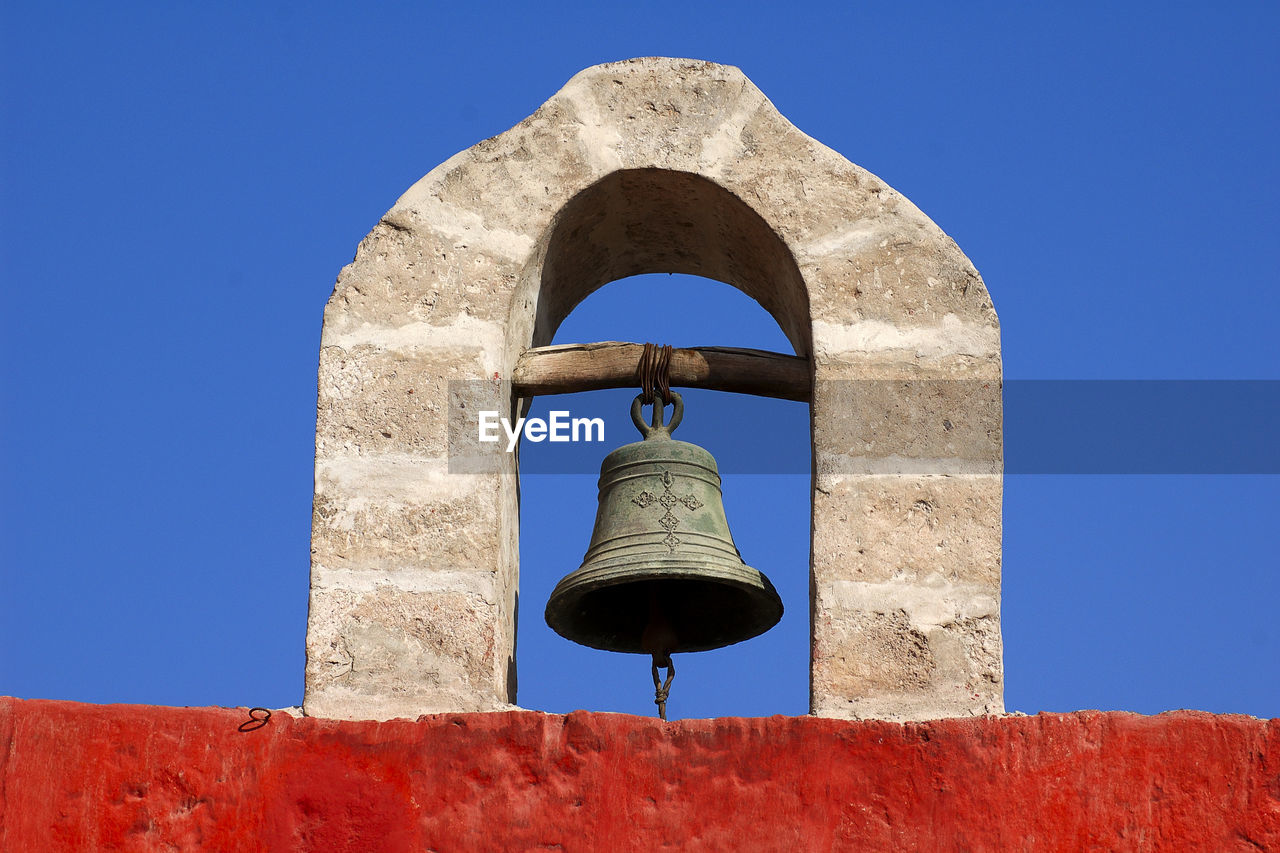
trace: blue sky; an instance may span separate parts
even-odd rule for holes
[[[359,241],[406,188],[441,161],[523,119],[582,67],[636,55],[687,56],[738,65],[797,126],[902,191],[957,241],[984,276],[1002,322],[1005,372],[1010,379],[1279,379],[1280,159],[1280,9],[1270,4],[563,4],[449,4],[6,4],[0,7],[0,240],[4,305],[0,349],[0,694],[104,702],[288,706],[301,701],[317,358],[322,307]],[[1003,603],[1007,707],[1018,710],[1125,709],[1151,713],[1180,707],[1280,716],[1276,475],[1015,474],[1006,477]],[[789,612],[776,631],[736,648],[682,659],[670,706],[672,717],[805,712],[808,478],[741,474],[726,478],[726,502],[740,550],[779,585]],[[646,661],[573,648],[540,625],[546,591],[582,558],[594,510],[594,476],[529,475],[524,481],[520,702],[528,708],[653,712]],[[735,290],[716,283],[662,276],[650,283],[615,282],[588,299],[561,328],[558,341],[609,339],[786,348],[770,317]],[[758,400],[752,415],[803,444],[804,407]],[[694,428],[718,395],[691,395],[686,436],[716,451],[714,430]],[[651,308],[654,287],[693,301],[675,321]],[[1228,420],[1194,433],[1209,447],[1240,442]],[[1178,427],[1152,418],[1153,436]]]

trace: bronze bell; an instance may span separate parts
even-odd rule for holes
[[[745,565],[731,537],[722,502],[721,483],[714,457],[702,447],[670,438],[683,417],[683,400],[673,392],[674,410],[669,425],[662,425],[664,406],[656,399],[651,424],[643,423],[641,395],[632,402],[631,418],[645,439],[614,450],[603,460],[599,482],[599,508],[591,541],[581,566],[558,582],[546,606],[545,620],[557,633],[577,643],[602,650],[651,654],[656,666],[670,666],[670,653],[712,650],[754,637],[776,625],[783,614],[783,603],[770,581],[759,570]]]

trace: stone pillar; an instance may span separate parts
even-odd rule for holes
[[[953,242],[912,204],[875,177],[800,132],[734,67],[659,57],[588,68],[521,124],[448,160],[412,187],[363,241],[352,264],[343,270],[325,314],[321,357],[306,708],[313,715],[374,718],[505,708],[514,703],[514,616],[518,581],[517,472],[511,459],[473,470],[449,465],[449,426],[481,405],[510,415],[516,405],[505,383],[525,348],[547,344],[567,312],[596,288],[619,278],[649,272],[690,272],[736,285],[770,312],[814,371],[813,427],[812,710],[819,715],[914,719],[1001,711],[1000,578],[1001,409],[998,321],[979,275]]]

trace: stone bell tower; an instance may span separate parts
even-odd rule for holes
[[[520,124],[447,160],[410,188],[363,240],[353,262],[341,272],[325,313],[320,366],[305,710],[314,716],[382,719],[427,713],[497,710],[514,706],[515,614],[519,574],[517,462],[507,455],[493,467],[463,473],[449,465],[449,429],[466,403],[512,415],[539,386],[518,376],[549,373],[543,348],[575,304],[609,281],[642,273],[680,272],[716,279],[740,288],[774,316],[797,353],[787,392],[810,402],[812,427],[811,712],[820,716],[920,719],[1002,712],[1000,589],[1002,459],[999,324],[983,281],[956,244],[915,206],[874,176],[799,131],[735,68],[691,60],[647,58],[587,68]],[[449,390],[459,380],[472,380],[466,402]]]
[[[450,159],[411,188],[372,231],[342,274],[326,311],[321,358],[305,716],[262,708],[166,708],[0,698],[0,850],[433,850],[630,849],[745,850],[1280,850],[1280,721],[1198,712],[999,715],[1002,687],[999,617],[1001,462],[1000,353],[997,321],[982,281],[951,240],[889,186],[793,128],[737,69],[688,60],[641,59],[587,69],[521,124]],[[671,382],[809,400],[812,426],[811,709],[817,716],[677,720],[579,711],[564,716],[511,709],[518,563],[516,456],[503,453],[474,466],[450,442],[450,430],[481,407],[510,414],[531,394],[631,382],[639,346],[544,347],[565,315],[592,290],[617,278],[654,271],[693,273],[734,284],[770,311],[790,338],[796,355],[676,350]]]

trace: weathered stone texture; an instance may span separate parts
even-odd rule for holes
[[[350,457],[332,460],[318,473],[313,512],[313,562],[335,568],[359,568],[419,567],[440,570],[497,565],[501,543],[499,531],[482,523],[496,514],[502,502],[498,474],[450,475],[443,459],[424,463],[413,459]]]
[[[939,380],[927,379],[887,380],[868,379],[841,381],[823,380],[815,393],[814,416],[815,442],[826,456],[841,455],[856,459],[964,460],[975,470],[998,473],[1002,455],[1002,424],[1000,384],[994,381],[972,380]],[[939,466],[938,473],[948,473],[945,466]]]
[[[509,307],[500,295],[511,286],[519,267],[508,254],[524,252],[525,243],[478,245],[483,232],[474,213],[469,217],[448,209],[429,222],[420,211],[398,208],[390,211],[360,244],[353,262],[342,271],[326,312],[325,326],[332,336],[365,326],[377,329],[396,329],[414,321],[444,327],[462,317],[501,323]]]
[[[308,637],[308,680],[313,686],[308,712],[318,716],[344,717],[351,713],[362,714],[370,693],[380,696],[380,714],[390,717],[419,715],[425,708],[448,709],[466,707],[476,712],[502,707],[492,699],[503,687],[506,661],[500,660],[493,627],[498,615],[494,584],[483,577],[443,575],[435,580],[447,589],[420,592],[386,582],[361,591],[330,587],[320,599],[324,610],[311,616],[314,629]]]
[[[414,353],[361,345],[353,348],[327,347],[321,350],[320,369],[326,381],[321,388],[317,419],[317,448],[319,453],[405,452],[433,458],[446,458],[449,451],[448,421],[450,406],[450,381],[483,379],[487,357],[481,349],[459,345],[448,349]]]
[[[1247,853],[1280,849],[1280,721],[1182,711],[1155,716],[1094,712],[903,723],[796,718],[689,720],[672,723],[618,714],[454,714],[378,723],[307,719],[276,712],[262,728],[240,731],[249,718],[246,709],[109,706],[0,699],[0,847],[6,851],[173,850],[366,851],[610,850],[765,851],[1117,851]]]
[[[469,708],[510,703],[518,540],[515,468],[507,462],[489,499],[464,478],[448,436],[482,399],[510,417],[514,404],[504,383],[524,349],[548,343],[562,319],[587,295],[609,281],[650,271],[699,274],[738,286],[774,316],[799,355],[812,359],[815,469],[813,710],[821,714],[912,717],[979,713],[1000,708],[999,576],[1000,328],[983,282],[956,244],[905,197],[792,126],[738,69],[692,60],[649,58],[587,68],[526,120],[443,163],[408,190],[367,238],[340,277],[325,315],[317,439],[317,481],[310,653],[327,660],[338,637],[367,668],[338,704],[313,698],[337,688],[323,659],[308,668],[308,711],[379,717],[408,708]],[[487,657],[438,637],[438,654],[459,656],[435,667],[448,692],[406,681],[435,635],[418,631],[424,588],[443,607],[480,627],[462,631]],[[369,577],[383,578],[377,619],[347,601],[351,584],[367,596]],[[468,601],[471,572],[493,585],[489,609],[457,605],[448,587]],[[423,470],[447,472],[419,486],[412,477]],[[897,477],[876,485],[857,477]]]
[[[313,525],[312,599],[309,615],[306,711],[319,716],[384,718],[453,709],[492,710],[508,707],[514,686],[514,543],[489,523],[513,492],[510,472],[465,475],[449,474],[445,460],[423,460],[408,456],[349,456],[330,459],[318,472]],[[369,696],[379,697],[373,708]]]
[[[937,585],[966,584],[989,592],[999,589],[1001,557],[1000,531],[989,522],[1001,513],[1002,485],[999,476],[873,475],[819,476],[814,496],[814,513],[832,521],[814,534],[813,559],[817,565],[830,568],[843,579],[867,583],[902,582],[921,589]]]

